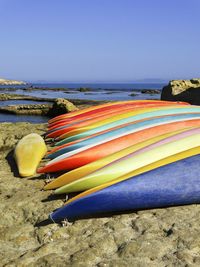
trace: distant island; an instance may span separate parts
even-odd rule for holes
[[[25,85],[26,83],[27,82],[13,80],[3,79],[0,78],[0,85]]]

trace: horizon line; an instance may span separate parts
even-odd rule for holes
[[[76,83],[80,84],[85,83],[100,84],[98,83],[105,84],[109,83],[116,84],[123,84],[140,83],[165,83],[170,81],[167,79],[149,79],[143,79],[145,80],[141,80],[125,81],[95,81],[91,80],[81,81],[76,81],[56,80],[26,80],[26,82],[31,83],[56,83],[60,84],[65,83]]]

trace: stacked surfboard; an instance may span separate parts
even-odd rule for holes
[[[57,177],[45,186],[44,190],[55,189],[55,194],[68,194],[74,192],[80,192],[76,196],[68,200],[65,205],[51,214],[50,218],[56,222],[64,219],[73,220],[78,218],[94,216],[105,213],[178,205],[200,203],[200,107],[181,102],[173,102],[154,100],[130,101],[114,102],[92,107],[82,110],[73,112],[56,117],[50,120],[46,137],[53,144],[46,156],[49,160],[46,165],[38,169],[38,173],[56,173]]]

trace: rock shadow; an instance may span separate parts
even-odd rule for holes
[[[180,101],[187,102],[193,105],[200,105],[200,87],[194,88],[190,88],[185,91],[180,93],[177,95],[173,95],[172,93],[172,89],[167,86],[163,88],[161,96],[161,100],[176,101]]]

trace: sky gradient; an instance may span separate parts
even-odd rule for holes
[[[1,46],[0,53],[0,78],[20,79],[28,81],[36,81],[40,80],[52,82],[129,82],[141,79],[155,78],[166,79],[180,79],[196,77],[200,77],[200,0],[169,0],[165,1],[157,0],[27,0],[0,0],[0,30]]]

